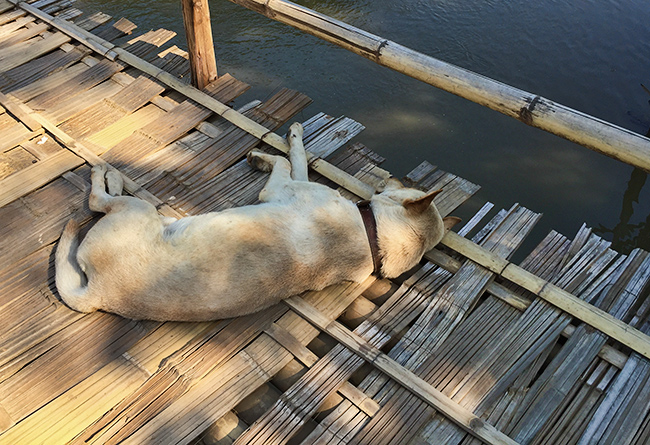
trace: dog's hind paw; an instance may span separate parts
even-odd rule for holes
[[[265,153],[258,150],[251,150],[247,156],[247,160],[249,164],[252,167],[258,170],[266,172],[270,172],[273,168],[273,164],[274,163],[270,162],[271,155]]]
[[[113,196],[119,196],[122,194],[123,186],[123,179],[121,174],[116,170],[110,170],[105,173],[106,180],[106,184],[108,189],[108,193]]]
[[[287,134],[287,139],[292,139],[290,138],[296,137],[300,139],[302,139],[304,131],[302,124],[298,122],[296,122],[291,125]]]
[[[102,176],[106,175],[107,169],[107,165],[104,163],[99,163],[95,165],[94,165],[91,170],[91,174],[95,175],[98,174]]]

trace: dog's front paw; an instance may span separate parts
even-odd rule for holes
[[[303,127],[300,122],[296,122],[291,125],[287,134],[287,138],[290,139],[295,137],[300,139],[304,138],[303,137],[304,130]]]
[[[269,161],[269,155],[260,151],[256,150],[251,150],[247,156],[247,160],[250,166],[258,170],[266,172],[270,172],[274,166]]]

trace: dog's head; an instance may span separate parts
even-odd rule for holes
[[[390,278],[398,276],[414,267],[421,259],[425,252],[431,249],[440,242],[446,232],[461,220],[455,217],[447,217],[443,219],[433,201],[441,190],[426,193],[416,189],[404,187],[400,181],[389,177],[383,190],[372,198],[372,204],[377,222],[378,242],[383,264],[382,269],[383,276]]]

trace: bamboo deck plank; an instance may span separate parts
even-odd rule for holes
[[[55,14],[59,15],[60,12],[74,3],[74,0],[59,0],[52,2],[53,1],[35,2],[35,4],[39,9],[50,14]]]
[[[137,130],[149,124],[162,117],[165,112],[151,103],[133,113],[123,117],[115,122],[90,136],[86,140],[91,143],[103,147],[106,151],[121,142]]]
[[[82,11],[78,9],[73,7],[70,7],[57,14],[57,17],[63,20],[71,21],[78,17],[79,17],[84,14],[83,13]]]
[[[44,160],[10,176],[3,181],[4,186],[0,199],[0,203],[8,203],[46,183],[50,180],[62,174],[66,171],[81,165],[84,161],[69,154],[60,153],[50,159]],[[190,124],[196,125],[197,121],[183,121],[187,111],[192,112],[195,120],[197,115],[208,115],[209,113],[194,105],[188,101],[175,108],[171,119],[160,119],[152,129],[150,123],[143,132],[136,134],[136,138],[146,139],[144,146],[154,149],[165,144],[166,140],[161,141],[149,138],[145,132],[148,127],[150,132],[155,131],[163,122],[171,126],[167,128],[166,137],[170,139],[178,136],[184,132]],[[218,81],[208,87],[213,89],[216,95],[224,96],[228,98],[238,96],[246,86],[238,83],[231,78],[224,78],[222,82]],[[123,151],[127,151],[128,141],[132,138],[126,138],[123,142]],[[180,122],[185,126],[179,128],[173,125]],[[106,159],[110,162],[110,156]]]
[[[3,138],[0,142],[0,153],[4,153],[19,145],[20,143],[25,141],[34,137],[35,133],[29,130],[26,126],[19,122],[18,122],[6,113],[0,115],[0,131],[2,131]]]
[[[22,17],[14,21],[0,26],[0,42],[3,42],[7,38],[13,33],[29,23],[33,23],[36,19],[32,16],[28,16]]]
[[[330,116],[322,115],[324,116],[317,115],[312,119],[326,119],[327,122],[320,126],[319,134],[315,132],[304,138],[304,146],[315,156],[325,158],[335,151],[339,147],[346,143],[361,132],[365,127],[361,124],[349,118],[343,116],[335,119]],[[336,131],[331,131],[329,126],[336,126]]]
[[[239,318],[235,322],[227,321],[212,323],[213,328],[198,336],[165,360],[158,370],[132,394],[102,417],[101,421],[85,431],[75,440],[79,443],[85,443],[94,436],[103,435],[114,436],[112,440],[118,440],[128,436],[158,411],[162,411],[174,400],[190,389],[195,382],[203,378],[214,368],[231,359],[236,353],[276,319],[288,309],[277,306],[268,310],[247,317]],[[115,428],[114,422],[122,418],[134,419],[126,427],[118,422],[119,429]]]
[[[3,253],[0,257],[0,268],[5,267],[26,256],[43,246],[54,242],[59,236],[65,222],[73,213],[82,220],[90,218],[90,212],[84,204],[85,198],[84,193],[63,179],[56,179],[49,188],[40,189],[31,194],[0,208],[0,219],[4,222],[0,232],[0,249]],[[30,221],[29,225],[25,225],[25,221]]]
[[[508,319],[501,318],[495,314],[490,315],[487,313],[483,314],[481,311],[483,308],[488,310],[489,306],[482,305],[471,318],[477,317],[477,320],[473,321],[468,320],[464,325],[468,327],[481,324],[480,320],[491,320],[499,326],[505,328],[511,323],[516,312],[511,309],[508,318],[511,321],[505,321]],[[449,351],[458,351],[463,349],[459,345],[459,339],[468,338],[473,338],[472,345],[475,348],[482,348],[482,343],[479,339],[482,337],[472,336],[471,337],[469,332],[465,332],[464,329],[459,328],[457,335],[455,330],[453,336],[455,340],[450,339],[447,343],[449,346],[456,345]],[[456,357],[453,362],[458,364],[448,369],[455,369],[464,366],[462,362],[458,362]],[[436,352],[436,355],[445,355],[445,350],[443,346],[443,349]],[[372,380],[371,380],[361,386],[364,387],[371,384]],[[400,348],[396,348],[394,352],[399,353]],[[370,394],[374,394],[375,390],[370,391]],[[463,340],[460,340],[460,344],[462,344]],[[397,430],[393,432],[397,435]],[[414,328],[413,332],[417,332]],[[417,351],[417,343],[415,348]],[[483,235],[479,234],[480,238]],[[503,309],[508,308],[504,306]]]
[[[108,79],[114,74],[120,71],[125,67],[122,64],[113,62],[109,60],[102,60],[98,63],[85,69],[81,72],[53,88],[39,95],[27,102],[27,106],[35,110],[49,110],[63,99],[67,99],[74,96],[81,94],[93,87]]]
[[[633,352],[625,365],[611,383],[604,391],[605,395],[601,402],[598,406],[581,436],[579,443],[605,443],[615,441],[622,443],[631,443],[645,419],[650,409],[649,402],[649,396],[646,392],[648,387],[647,382],[650,375],[650,365],[647,359]],[[638,274],[630,284],[632,288],[636,287],[636,292],[631,294],[635,296],[648,282],[648,262],[646,256],[644,266],[638,269]],[[647,314],[643,314],[639,321],[645,325],[640,328],[643,332],[648,332],[648,322],[643,320]]]
[[[55,89],[64,82],[80,73],[88,68],[88,65],[81,63],[77,63],[67,68],[61,69],[48,76],[11,91],[11,95],[20,101],[27,102],[37,96],[51,90]]]
[[[109,27],[105,27],[97,31],[96,35],[101,38],[109,41],[113,41],[117,39],[131,34],[138,26],[127,19],[122,17],[114,23]]]
[[[5,71],[1,71],[2,74],[0,86],[3,92],[8,93],[23,87],[27,87],[36,81],[45,77],[58,70],[68,67],[81,60],[91,52],[82,46],[76,47],[69,45],[62,45],[59,49],[43,56],[34,59],[18,67]]]
[[[38,160],[28,152],[20,147],[18,147],[4,153],[0,153],[0,183],[6,177],[31,165]]]
[[[190,100],[186,100],[171,110],[160,119],[147,125],[118,144],[105,153],[104,158],[126,173],[130,172],[131,165],[138,159],[162,148],[189,131],[202,121],[212,114],[212,112]],[[248,86],[233,79],[222,76],[206,88],[209,93],[223,100],[231,100],[246,90]]]
[[[2,13],[0,13],[0,24],[4,24],[9,23],[15,20],[17,20],[25,16],[27,14],[21,10],[17,10],[9,11],[13,8],[13,4],[8,10],[4,2],[2,8]]]
[[[113,124],[122,118],[144,106],[154,98],[164,92],[164,87],[144,76],[140,76],[115,94],[79,112],[65,121],[60,127],[64,131],[73,137],[79,139],[92,135],[104,128]]]
[[[0,52],[0,71],[4,72],[20,66],[36,58],[53,50],[70,41],[71,39],[63,33],[56,32],[52,34],[47,34],[41,39],[32,39],[19,45],[15,45],[10,49],[6,49]]]
[[[157,425],[172,422],[167,416],[170,409],[173,413],[173,423],[198,422],[205,424],[204,429],[226,412],[247,394],[262,383],[281,367],[292,356],[278,344],[266,337],[266,339],[260,338],[253,343],[259,346],[245,348],[248,352],[242,351],[212,371],[203,379],[196,382],[196,386],[183,396],[179,394],[169,394],[173,402],[156,415],[157,410],[165,407],[148,407],[149,413],[130,420],[136,432],[135,436],[129,438],[126,443],[136,443],[154,433],[162,435],[155,427],[149,427],[152,421]],[[331,304],[326,297],[333,292],[342,299],[341,306],[353,299],[364,287],[348,286],[329,290],[310,299],[326,309]],[[297,316],[285,315],[278,323],[286,328],[299,332],[298,338],[305,342],[316,334],[314,329],[304,329],[309,325],[295,324],[300,320]],[[252,359],[260,354],[259,347],[272,349],[268,355],[275,357],[271,364],[273,368],[261,375],[256,365],[252,368]],[[202,405],[202,409],[218,409],[217,413],[211,422],[206,423],[205,419],[198,419],[193,415],[192,408],[207,402],[213,407]],[[170,437],[158,437],[159,443],[174,442],[180,440],[178,435]],[[147,416],[155,413],[152,420],[144,426],[148,433],[137,429]],[[262,360],[261,370],[270,365]],[[111,442],[108,436],[97,440]],[[333,308],[335,316],[341,309]],[[184,413],[185,418],[177,417]],[[218,393],[210,395],[213,390]]]
[[[0,50],[11,46],[15,44],[29,39],[37,36],[48,30],[49,26],[47,24],[41,23],[37,24],[29,23],[25,27],[7,35],[0,41]]]
[[[98,313],[89,315],[69,326],[46,340],[50,346],[49,350],[0,384],[0,392],[3,396],[1,406],[13,423],[18,422],[44,404],[60,395],[121,354],[123,349],[134,343],[143,335],[144,329],[135,322]],[[59,352],[73,347],[77,352],[74,357]],[[103,323],[95,322],[101,316]]]
[[[90,107],[108,97],[112,96],[121,89],[121,85],[112,78],[95,86],[83,93],[63,99],[57,102],[56,106],[50,107],[41,113],[43,117],[54,124],[58,124],[66,120],[70,117]]]
[[[154,58],[152,63],[159,68],[179,78],[184,82],[187,83],[191,82],[191,70],[187,54],[183,52],[174,50],[175,47],[171,47],[172,51],[164,51],[158,54],[158,58]]]
[[[530,441],[535,436],[548,420],[575,384],[580,376],[584,373],[595,359],[598,352],[606,342],[607,336],[597,331],[592,331],[581,325],[571,336],[562,350],[542,375],[531,388],[513,422],[513,434],[521,440]],[[610,302],[612,306],[612,314],[623,319],[635,299],[628,297],[637,295],[639,290],[636,283],[648,280],[626,276],[623,271],[637,270],[639,273],[648,267],[639,267],[645,256],[636,253],[622,265],[618,274],[612,276],[613,286],[607,293],[615,295]],[[626,289],[619,289],[621,281]],[[552,390],[545,389],[552,384]]]
[[[63,173],[84,163],[84,160],[67,150],[61,150],[36,163],[31,163],[25,167],[0,180],[0,188],[2,191],[0,198],[0,206],[3,206],[46,184],[60,176]]]
[[[483,375],[479,369],[482,367],[490,370],[491,375],[501,376],[497,381],[493,381],[489,390],[491,395],[484,391],[488,388],[480,389],[482,385],[475,386],[471,391],[476,391],[469,400],[470,405],[482,412],[487,408],[497,396],[499,392],[507,388],[507,381],[515,378],[516,373],[520,372],[531,363],[534,355],[542,353],[545,349],[544,342],[552,342],[554,337],[562,325],[569,321],[558,319],[552,314],[557,310],[541,305],[535,309],[533,304],[518,321],[504,331],[517,332],[520,339],[531,346],[518,346],[512,343],[511,336],[505,334],[501,336],[502,340],[493,340],[493,344],[499,345],[499,341],[505,341],[510,346],[490,346],[489,351],[499,351],[491,355],[485,354],[473,368],[480,371],[472,377],[465,376],[460,379],[456,377],[444,384],[453,392],[452,398],[458,398],[462,402],[464,394],[469,394],[467,383],[472,381],[479,382]],[[540,336],[540,340],[534,342],[542,341],[540,345],[532,348],[530,355],[522,354],[521,363],[515,366],[515,354],[499,365],[496,358],[501,354],[507,353],[506,349],[510,351],[523,351],[532,346],[534,337],[544,330],[543,326],[547,326],[552,329],[546,336]],[[429,426],[424,427],[421,434],[425,434],[428,440],[440,440],[443,436],[454,435],[449,429],[445,427],[446,422],[437,416]],[[564,277],[573,276],[573,286],[582,279],[581,272],[576,273],[576,269],[570,263],[565,266]],[[592,253],[588,242],[582,251],[588,256]],[[512,371],[505,373],[499,370],[512,365]],[[602,255],[606,246],[601,243],[601,247],[597,249]],[[481,365],[482,360],[496,364],[487,366]],[[456,438],[460,433],[460,439],[464,434],[456,430]],[[526,314],[530,315],[530,322],[526,320]],[[523,328],[524,324],[531,327]],[[433,425],[440,425],[439,429]],[[578,254],[575,258],[581,258]],[[526,339],[528,335],[532,336]],[[478,394],[486,394],[481,396]]]
[[[75,25],[83,29],[88,30],[92,30],[101,26],[110,21],[112,17],[109,15],[102,12],[96,12],[76,21],[75,20]],[[113,40],[106,37],[102,37],[108,40]]]
[[[4,13],[9,10],[13,8],[14,6],[12,3],[7,0],[3,0],[1,1],[0,2],[0,14]]]
[[[446,270],[427,263],[383,304],[359,297],[370,284],[342,286],[304,296],[316,311],[302,317],[290,310],[281,319],[268,315],[241,336],[242,325],[224,323],[187,324],[131,322],[103,314],[84,316],[69,311],[53,294],[51,250],[64,221],[73,213],[84,222],[92,217],[85,204],[89,168],[85,166],[59,180],[58,175],[86,162],[51,140],[50,129],[69,147],[80,139],[115,164],[184,214],[253,203],[267,176],[251,170],[241,157],[261,140],[285,152],[284,141],[263,127],[275,129],[310,102],[306,96],[286,90],[244,113],[249,121],[190,91],[163,93],[168,88],[147,79],[152,89],[135,98],[137,69],[94,80],[83,77],[104,62],[79,63],[89,52],[67,42],[49,51],[38,45],[57,36],[19,10],[4,9],[0,1],[0,68],[21,62],[7,72],[0,69],[0,89],[45,105],[43,116],[30,121],[29,109],[7,107],[6,120],[7,167],[18,171],[0,180],[0,196],[13,202],[0,208],[0,220],[9,224],[0,230],[0,271],[0,312],[10,325],[0,336],[0,443],[85,440],[95,443],[191,443],[211,424],[243,402],[252,404],[257,390],[286,368],[306,373],[282,395],[277,418],[270,411],[238,440],[264,442],[276,433],[282,443],[301,434],[310,443],[402,441],[415,436],[421,441],[476,443],[476,439],[426,406],[412,402],[411,396],[372,372],[357,390],[346,378],[363,361],[338,345],[320,360],[304,346],[319,334],[303,317],[332,322],[354,302],[366,301],[373,314],[356,329],[370,340],[367,349],[337,323],[331,325],[365,357],[375,357],[400,381],[421,384],[371,348],[402,337],[390,354],[419,371],[455,401],[450,406],[472,410],[509,433],[519,420],[535,424],[536,442],[550,437],[557,443],[611,439],[615,431],[623,430],[627,441],[643,441],[650,433],[647,359],[618,353],[613,365],[601,359],[607,336],[584,325],[569,326],[569,316],[516,286],[492,283],[494,274],[472,263],[461,265],[456,254],[429,253],[427,258],[445,262]],[[645,281],[631,272],[647,268],[640,253],[626,261],[607,249],[607,245],[583,229],[572,244],[554,234],[535,252],[535,273],[599,306],[619,314],[632,305],[633,287]],[[312,178],[336,187],[340,181],[362,198],[389,175],[377,166],[382,159],[358,143],[335,152],[363,127],[354,121],[317,114],[306,125],[305,144],[312,153],[329,161],[313,160],[313,168],[335,179],[334,183],[310,172]],[[436,204],[444,215],[477,190],[475,185],[423,162],[408,180],[424,189],[445,186]],[[130,41],[129,49],[160,67],[185,75],[187,63],[175,50],[155,51],[172,33],[158,29]],[[463,301],[449,307],[445,323],[436,318],[432,295],[444,291],[447,278],[470,288]],[[502,212],[475,237],[491,249],[494,229],[523,234],[533,219],[512,225]],[[309,418],[328,395],[338,391],[339,397],[327,401],[340,404],[319,424]],[[57,351],[73,346],[88,345],[79,359],[94,363],[82,369]],[[42,0],[31,5],[75,16],[67,1]],[[126,21],[99,30],[105,36],[129,33],[133,25]],[[545,358],[567,357],[576,368],[568,372]],[[224,95],[244,90],[235,80],[223,79]],[[569,338],[558,355],[550,349],[562,331]],[[563,396],[544,403],[551,380]],[[247,129],[235,128],[220,117],[208,118],[214,110]],[[323,389],[312,393],[300,386],[310,378],[311,390],[323,380]],[[85,147],[77,152],[93,163],[99,159]],[[634,322],[645,332],[643,307]],[[53,369],[70,369],[69,375],[47,375]],[[104,16],[78,22],[90,28]],[[337,173],[334,164],[366,185]],[[57,89],[69,85],[73,94],[63,96]],[[31,51],[28,58],[15,52],[21,46]],[[117,47],[114,55],[132,60]],[[511,278],[511,267],[497,275]],[[470,411],[455,411],[458,420]],[[256,418],[241,414],[248,424]],[[421,387],[430,398],[430,386]]]
[[[183,203],[210,186],[215,186],[213,178],[239,160],[260,142],[259,140],[247,134],[238,128],[230,126],[227,130],[223,131],[214,138],[203,138],[203,142],[193,145],[192,150],[196,151],[195,156],[186,159],[183,153],[183,149],[178,147],[174,152],[181,156],[173,160],[168,156],[155,157],[150,159],[144,158],[144,162],[153,164],[153,168],[158,168],[159,175],[154,183],[150,183],[147,187],[163,199],[173,198],[174,203],[179,202],[183,195]],[[282,90],[269,100],[274,104],[272,109],[265,104],[260,106],[261,111],[251,110],[251,114],[261,125],[268,125],[270,129],[276,129],[285,121],[293,116],[297,111],[312,101],[304,95],[288,90]],[[278,100],[287,105],[283,108],[277,108]],[[135,162],[134,169],[143,168]]]
[[[149,60],[154,60],[157,56],[154,52],[163,45],[174,37],[177,33],[164,29],[159,29],[157,30],[152,30],[142,35],[130,40],[124,45],[124,49],[135,56]]]
[[[224,166],[229,165],[235,160],[240,159],[252,148],[256,145],[257,141],[243,136],[238,130],[230,131],[226,130],[217,138],[209,149],[216,152],[217,156],[213,158],[202,156],[184,164],[183,168],[174,170],[166,168],[167,172],[173,174],[167,177],[192,186],[188,194],[185,190],[185,185],[181,190],[177,187],[165,192],[155,187],[159,195],[164,196],[174,197],[175,205],[180,206],[185,210],[192,211],[200,207],[211,210],[222,209],[219,203],[228,202],[239,202],[251,204],[257,201],[257,196],[265,181],[266,175],[251,170],[246,164],[245,160],[240,161],[233,170],[222,176]],[[328,149],[335,149],[346,142],[347,137],[338,138],[340,128],[336,123],[332,124],[332,118],[315,120],[311,119],[305,123],[305,134],[309,137],[317,133],[328,140]],[[213,175],[210,179],[192,182],[184,178],[190,178],[189,173],[184,176],[180,176],[184,169],[190,168],[195,169],[195,165],[205,171],[197,171],[190,177],[198,179],[207,178]],[[318,140],[310,141],[306,147],[309,151]],[[232,140],[244,142],[244,146],[233,145]],[[246,186],[242,186],[238,178],[244,178]],[[227,189],[232,189],[233,194],[224,194]],[[165,159],[164,165],[170,166],[169,159]],[[267,120],[269,124],[276,124],[271,120]],[[349,125],[349,120],[343,125]],[[203,147],[197,150],[204,151]]]
[[[361,167],[369,164],[380,165],[386,160],[370,150],[362,144],[356,142],[348,147],[348,150],[333,153],[325,159],[325,160],[354,175],[360,171]]]

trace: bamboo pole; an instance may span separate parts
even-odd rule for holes
[[[192,77],[192,85],[199,89],[202,89],[213,81],[217,79],[217,70],[210,18],[208,0],[181,0],[184,25],[188,48]]]
[[[506,279],[518,285],[631,348],[650,360],[650,337],[584,301],[488,251],[451,231],[446,234],[441,243]],[[204,106],[260,140],[287,154],[289,147],[285,139],[208,95],[193,87],[185,84],[175,77],[123,49],[119,48],[96,36],[90,42],[82,36],[83,30],[69,22],[56,20],[47,14],[23,2],[17,2],[17,6],[24,8],[37,17],[43,19],[49,18],[53,26],[91,48],[98,46],[115,57],[147,74],[152,76],[191,99]],[[374,193],[374,189],[367,184],[319,158],[311,156],[309,162],[311,167],[320,174],[332,180],[363,199],[370,199]],[[103,161],[37,114],[33,114],[37,121],[76,154],[87,160],[92,164]],[[160,202],[157,198],[125,176],[125,189],[151,202]],[[30,115],[34,110],[25,110]]]
[[[367,58],[377,63],[449,92],[507,115],[527,124],[544,130],[631,165],[650,172],[650,139],[631,131],[541,97],[423,54],[286,0],[229,0],[232,2],[248,8],[277,21],[287,24]]]

